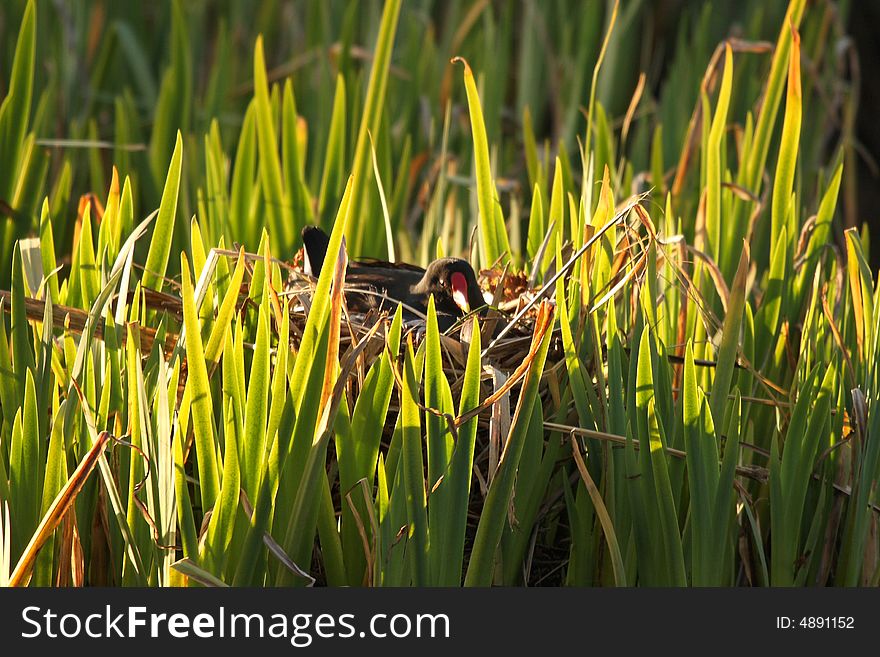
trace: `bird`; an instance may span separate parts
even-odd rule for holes
[[[441,331],[446,331],[464,316],[472,312],[483,314],[486,304],[473,269],[465,259],[445,257],[433,261],[425,268],[406,263],[367,259],[349,262],[346,272],[346,303],[351,311],[365,313],[386,307],[389,299],[401,303],[404,321],[414,321],[426,316],[429,299],[433,294],[438,325]],[[302,232],[304,259],[303,272],[315,278],[319,277],[329,244],[329,236],[317,226],[306,226]]]

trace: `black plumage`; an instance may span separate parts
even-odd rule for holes
[[[350,261],[346,273],[346,302],[350,311],[365,313],[374,310],[387,309],[393,313],[395,301],[403,304],[404,320],[414,320],[427,313],[428,300],[433,294],[440,330],[446,330],[467,313],[482,310],[486,305],[473,269],[467,261],[457,258],[441,258],[430,263],[426,269],[406,263],[395,263],[378,260]],[[319,276],[328,249],[329,237],[320,227],[308,226],[302,232],[304,247],[304,272],[314,278]]]

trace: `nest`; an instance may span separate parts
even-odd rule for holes
[[[525,273],[511,274],[499,268],[480,270],[478,281],[483,292],[494,300],[490,306],[464,317],[440,335],[444,370],[451,383],[463,373],[470,345],[473,318],[478,316],[485,364],[507,374],[520,367],[529,353],[538,310],[539,289],[530,286]],[[367,362],[372,362],[384,349],[386,335],[399,302],[379,293],[371,293],[379,298],[379,309],[366,313],[349,312],[343,305],[340,339],[340,355],[364,339],[370,340],[363,353]],[[289,273],[285,288],[278,296],[289,298],[289,315],[291,330],[291,349],[297,350],[307,319],[316,282],[302,271],[299,251],[291,263],[282,263]],[[411,337],[416,348],[425,337],[426,324],[423,318],[412,321],[404,321],[401,343],[401,354],[405,348],[407,336]],[[563,356],[558,349],[552,349],[547,359],[555,362]],[[362,294],[364,289],[345,287],[346,293]],[[378,322],[380,326],[377,331],[372,330]]]

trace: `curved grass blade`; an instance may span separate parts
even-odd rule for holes
[[[504,256],[511,257],[511,252],[506,229],[500,213],[495,211],[499,203],[497,189],[492,178],[487,134],[480,100],[472,70],[467,61],[460,57],[454,57],[452,63],[462,63],[464,67],[464,80],[468,102],[474,148],[474,165],[476,174],[479,215],[480,246],[481,260],[484,267],[488,267]]]
[[[153,234],[144,268],[142,284],[145,288],[161,291],[170,255],[177,208],[181,174],[183,149],[181,134],[178,130],[175,147],[170,162]]]
[[[590,475],[579,449],[576,436],[572,435],[570,437],[574,457],[578,471],[587,489],[605,535],[611,557],[615,585],[619,587],[626,586],[626,573],[614,525],[599,491]]]
[[[725,262],[722,256],[721,205],[721,185],[723,153],[722,149],[727,123],[727,117],[731,94],[733,71],[732,51],[728,43],[725,47],[725,64],[715,113],[712,119],[706,151],[706,197],[705,220],[708,237],[708,250],[723,269]],[[735,232],[729,230],[728,234]],[[724,251],[723,256],[728,256]]]

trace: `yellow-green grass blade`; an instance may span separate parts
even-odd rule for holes
[[[820,386],[813,396],[813,406],[809,413],[809,420],[803,433],[795,431],[801,427],[791,426],[792,431],[787,431],[782,458],[781,475],[786,494],[785,504],[789,512],[785,517],[791,530],[790,536],[796,537],[798,545],[801,537],[799,530],[807,491],[819,453],[819,447],[827,438],[830,425],[832,396],[835,392],[837,372],[832,362],[826,368]]]
[[[55,245],[48,199],[42,205],[40,220],[40,244],[41,262],[43,270],[45,289],[43,293],[44,298],[48,297],[54,305],[60,303],[59,292],[58,273],[56,269]]]
[[[338,525],[337,518],[330,490],[330,485],[327,473],[325,472],[319,485],[320,494],[319,509],[317,515],[317,528],[328,586],[334,587],[347,585],[348,580],[347,571],[339,533],[337,529]],[[342,411],[337,417],[342,417]]]
[[[650,586],[671,584],[665,543],[660,518],[661,513],[651,456],[651,437],[647,411],[649,403],[654,397],[654,381],[649,330],[641,325],[637,334],[639,342],[638,354],[631,357],[628,381],[627,402],[629,421],[628,441],[626,448],[626,465],[627,477],[631,482],[629,493],[634,514],[633,520],[640,581]],[[662,551],[655,549],[660,545],[665,546]],[[636,453],[636,443],[639,448]]]
[[[651,465],[653,469],[655,492],[660,513],[660,527],[662,534],[662,543],[665,549],[665,560],[668,570],[668,579],[670,584],[676,586],[685,586],[687,582],[683,550],[676,509],[665,448],[668,440],[657,413],[656,405],[657,397],[653,396],[648,400],[647,413],[647,424],[649,432],[649,445]]]
[[[91,448],[84,456],[74,472],[56,496],[33,533],[28,544],[9,579],[7,585],[13,587],[26,585],[39,552],[44,546],[71,507],[94,468],[95,463],[99,461],[110,437],[106,431],[100,434]]]
[[[142,280],[142,286],[161,292],[170,255],[178,202],[181,174],[183,151],[182,136],[178,130],[175,147],[168,167],[166,180],[150,246],[144,266],[144,274]]]
[[[97,296],[100,290],[100,279],[97,265],[92,232],[91,203],[86,206],[83,216],[82,228],[77,246],[78,254],[78,269],[77,273],[80,279],[80,302],[83,307],[88,307]]]
[[[871,397],[871,404],[868,408],[867,424],[868,438],[860,464],[859,475],[854,482],[850,506],[848,506],[844,530],[841,542],[840,561],[835,583],[842,586],[857,586],[864,576],[866,544],[875,511],[869,502],[875,488],[880,456],[880,440],[876,440],[880,433],[880,396],[875,385]],[[875,365],[873,376],[876,380],[877,374]]]
[[[593,582],[596,549],[598,538],[595,508],[593,505],[586,487],[574,486],[569,479],[561,477],[568,521],[572,538],[568,553],[568,566],[566,574],[565,585],[574,587],[587,586]]]
[[[846,244],[846,270],[854,317],[854,323],[857,351],[860,361],[866,358],[873,343],[873,321],[875,305],[873,301],[872,278],[871,271],[859,235],[854,227],[844,232]]]
[[[706,413],[703,395],[697,384],[692,345],[687,343],[683,378],[682,403],[683,430],[687,457],[687,468],[690,499],[690,514],[692,549],[692,564],[691,571],[692,583],[697,586],[706,585],[711,579],[712,566],[709,556],[709,543],[711,539],[712,509],[710,504],[713,488],[711,481],[712,473],[717,473],[717,447],[710,414]]]
[[[378,255],[369,249],[374,236],[381,235],[377,220],[365,215],[367,207],[367,185],[369,178],[370,159],[368,134],[379,135],[386,97],[391,57],[402,0],[388,0],[384,5],[375,48],[371,70],[357,135],[351,172],[354,179],[354,186],[351,192],[351,202],[353,214],[356,220],[348,225],[345,231],[348,247],[354,255]]]
[[[132,323],[126,327],[127,336],[126,345],[126,388],[128,403],[128,416],[130,431],[129,441],[138,457],[142,453],[145,458],[130,458],[128,471],[126,520],[131,534],[144,554],[146,527],[135,499],[138,494],[138,490],[145,478],[145,468],[148,457],[148,449],[144,438],[147,432],[145,425],[149,422],[148,411],[145,407],[146,394],[142,394],[144,385],[138,336],[139,332],[136,324]],[[138,573],[132,568],[131,562],[124,562],[122,566],[122,584],[127,585],[135,585]]]
[[[781,26],[780,33],[773,52],[773,57],[761,107],[746,157],[746,165],[741,168],[739,182],[754,194],[758,195],[773,132],[786,78],[786,71],[789,67],[793,36],[792,28],[797,29],[803,16],[806,0],[791,0]]]
[[[313,446],[324,379],[329,332],[327,324],[329,313],[331,283],[342,243],[344,232],[352,212],[351,200],[352,182],[350,177],[330,237],[327,253],[312,300],[306,324],[303,330],[298,354],[289,377],[289,385],[291,408],[295,418],[295,428],[292,436],[279,445],[279,462],[282,466],[276,503],[288,507],[294,504],[309,454]],[[279,518],[275,517],[273,532],[281,536],[289,536],[293,541],[293,529],[289,517]],[[284,547],[295,561],[297,556],[285,540]]]
[[[724,321],[713,386],[710,396],[710,404],[713,418],[720,426],[724,423],[729,393],[732,382],[739,348],[740,332],[744,310],[747,281],[750,263],[750,251],[747,242],[743,242],[739,262],[731,289]]]
[[[287,393],[287,384],[288,366],[290,354],[290,322],[283,321],[280,326],[271,383],[271,399],[267,424],[267,445],[271,445],[276,439],[276,433],[281,425],[285,407],[289,403]],[[262,464],[264,475],[270,450],[267,446],[262,455]],[[282,317],[289,317],[289,303],[286,299],[282,307]],[[273,484],[277,486],[277,479]],[[276,478],[278,473],[274,473]]]
[[[94,380],[90,377],[91,359],[86,357],[90,351],[99,319],[103,314],[112,293],[118,284],[122,272],[118,266],[114,266],[114,271],[92,306],[78,346],[76,346],[67,398],[77,399],[78,403],[67,405],[64,420],[64,427],[72,427],[76,411],[80,410],[93,448],[102,440],[101,434],[97,429],[89,401],[82,394],[82,386]],[[110,509],[122,534],[126,555],[136,575],[135,580],[138,585],[144,585],[148,574],[145,568],[139,547],[126,522],[125,512],[111,467],[102,451],[97,458],[105,493],[110,503]],[[117,262],[125,256],[145,227],[146,220],[124,245]],[[95,391],[87,390],[90,394]]]
[[[523,122],[522,120],[523,132],[524,155],[526,162],[529,184],[532,189],[543,190],[545,182],[543,179],[544,174],[542,164],[539,160],[537,146],[533,124],[532,116],[528,106],[523,109]],[[540,239],[543,239],[543,230],[538,243],[540,246]],[[533,257],[534,253],[530,251],[529,255]]]
[[[769,469],[771,538],[771,586],[792,586],[795,575],[798,537],[797,532],[801,517],[799,511],[796,519],[797,525],[793,527],[793,521],[786,515],[792,512],[794,504],[789,504],[786,486],[794,474],[794,463],[798,460],[799,442],[803,441],[809,417],[810,407],[818,375],[818,366],[810,372],[798,392],[798,399],[793,409],[786,433],[786,446],[781,448],[781,436],[777,435],[772,442]],[[791,456],[785,457],[791,439]]]
[[[247,386],[242,453],[242,486],[251,499],[255,498],[262,474],[269,437],[266,430],[269,408],[270,370],[270,302],[268,293],[264,293],[263,300],[259,307],[256,334],[256,342],[251,360]]]
[[[225,434],[221,487],[208,524],[206,536],[200,552],[200,563],[207,570],[218,575],[223,573],[228,557],[238,555],[230,550],[238,507],[241,484],[241,472],[238,454],[237,436],[235,431],[230,431]]]
[[[155,466],[151,474],[151,505],[155,512],[159,545],[177,545],[178,528],[175,494],[175,477],[172,443],[172,409],[177,397],[179,374],[179,365],[170,372],[163,356],[158,353],[158,382],[169,381],[167,391],[160,387],[153,406],[153,438],[151,449]],[[158,585],[167,587],[171,582],[171,566],[174,560],[174,554],[169,550],[158,549],[156,557],[158,572]]]
[[[412,584],[412,559],[407,556],[410,549],[410,541],[399,539],[400,527],[408,527],[407,504],[406,495],[407,491],[404,481],[403,466],[399,465],[395,470],[392,489],[385,505],[385,512],[380,525],[380,540],[377,552],[380,582],[384,586],[407,586]]]
[[[415,370],[415,358],[411,337],[407,341],[404,365],[403,389],[401,395],[402,451],[403,487],[405,492],[407,523],[407,557],[410,563],[412,586],[426,586],[429,582],[429,566],[428,555],[429,545],[425,476],[423,466],[421,414],[418,403],[418,383]]]
[[[339,417],[345,418],[345,412],[340,416],[338,412],[343,400],[346,381],[358,356],[368,344],[378,328],[378,323],[364,335],[347,355],[341,370],[337,364],[340,332],[339,324],[342,308],[342,291],[347,260],[343,249],[334,274],[334,289],[327,342],[326,359],[320,399],[320,420],[314,432],[314,438],[296,496],[285,542],[290,546],[290,555],[300,562],[307,560],[313,549],[315,528],[321,511],[313,501],[321,494],[319,489],[326,477],[325,469],[327,446],[334,424]],[[283,573],[276,579],[280,583],[293,583],[289,573]],[[337,549],[337,536],[335,530],[329,537],[334,543],[333,550]],[[338,570],[334,577],[342,579],[345,574]]]
[[[734,485],[740,450],[740,436],[743,430],[742,419],[742,399],[738,389],[734,389],[734,397],[730,405],[729,421],[726,432],[720,473],[716,481],[716,489],[714,495],[713,528],[712,530],[716,560],[724,563],[724,568],[715,567],[713,585],[730,585],[733,551],[733,537],[738,528],[734,518]]]
[[[346,89],[344,76],[338,74],[336,80],[336,89],[334,97],[327,144],[324,157],[323,171],[320,184],[317,209],[320,222],[325,223],[325,211],[335,203],[341,191],[344,179],[344,168],[346,149]]]
[[[568,382],[578,417],[580,427],[593,429],[597,428],[595,409],[591,399],[592,387],[592,382],[588,383],[582,362],[578,352],[579,345],[576,341],[572,328],[572,317],[569,312],[565,288],[565,282],[563,278],[559,278],[556,282],[556,301],[563,344]],[[556,242],[556,258],[557,266],[561,266],[562,262],[560,243]]]
[[[68,477],[67,463],[64,451],[63,418],[65,400],[61,402],[61,406],[55,414],[49,444],[46,462],[46,470],[43,482],[42,501],[40,513],[41,517],[45,517],[51,507],[52,502],[61,490]],[[56,539],[53,533],[47,541],[37,558],[31,580],[31,584],[35,586],[51,586],[53,582],[53,576],[55,564],[54,547]],[[0,473],[5,475],[5,467]]]
[[[516,518],[516,523],[506,528],[501,544],[503,573],[501,578],[503,586],[519,585],[524,580],[523,563],[542,502],[556,468],[558,456],[562,446],[559,440],[549,440],[544,450],[544,416],[540,399],[536,399],[529,426],[529,435],[522,454],[514,494]],[[561,399],[562,405],[567,408],[570,396],[565,392]],[[557,416],[565,415],[557,410]],[[557,417],[558,421],[565,417]]]
[[[235,160],[232,171],[230,198],[229,234],[252,248],[258,243],[260,231],[266,224],[262,221],[252,221],[252,212],[259,193],[259,185],[255,184],[257,165],[257,131],[256,124],[257,102],[255,98],[248,105],[244,115],[238,141]]]
[[[181,290],[186,338],[185,342],[188,370],[186,386],[192,390],[190,394],[195,450],[198,464],[199,488],[202,509],[205,513],[214,506],[220,491],[220,473],[217,457],[217,445],[214,432],[212,394],[204,354],[189,268],[188,259],[181,253],[182,290]]]
[[[527,244],[527,253],[531,261],[538,252],[545,237],[546,229],[541,192],[540,188],[537,183],[533,187],[533,192],[529,217]]]
[[[350,585],[360,585],[363,581],[367,565],[362,541],[354,514],[358,514],[369,536],[370,529],[367,521],[367,511],[357,486],[359,481],[364,480],[371,488],[375,478],[381,439],[394,385],[394,379],[390,354],[399,354],[402,319],[402,312],[399,306],[388,333],[387,347],[369,369],[354,405],[349,430],[345,432],[336,431],[336,450],[339,467],[339,485],[343,496],[351,495],[355,510],[343,501],[341,520],[342,546]]]
[[[327,252],[312,300],[311,306],[300,344],[299,354],[312,354],[324,330],[329,315],[331,283],[345,229],[350,221],[353,210],[352,204],[353,180],[349,178],[345,193],[340,204],[330,237]],[[297,357],[291,377],[291,389],[294,394],[294,406],[299,407],[305,390],[302,384],[312,363],[311,359]]]
[[[570,437],[577,468],[588,491],[592,504],[599,519],[604,533],[611,558],[615,585],[619,587],[626,585],[626,573],[617,536],[612,519],[598,489],[595,484],[581,456],[576,437],[572,435]]]
[[[208,363],[214,363],[218,362],[222,347],[234,317],[245,269],[244,256],[244,249],[241,248],[227,289],[220,304],[205,350],[205,358]]]
[[[843,159],[840,160],[822,196],[816,216],[815,226],[806,249],[805,257],[805,265],[798,278],[797,285],[796,302],[794,307],[798,308],[802,306],[806,287],[813,278],[823,248],[827,245],[831,230],[831,226],[837,203],[843,171]]]
[[[207,255],[201,229],[194,215],[190,222],[190,244],[192,256],[192,263],[193,271],[197,278],[200,278],[207,261]],[[212,316],[213,310],[212,303],[203,303],[199,305],[198,315],[202,328],[202,337],[204,342],[208,339],[207,330],[210,328],[208,323]],[[213,289],[213,277],[208,277],[205,298],[213,300],[214,296]]]
[[[260,160],[259,170],[263,195],[266,201],[265,208],[271,233],[271,242],[276,252],[284,252],[292,247],[294,238],[294,220],[289,197],[285,192],[275,127],[278,122],[274,119],[269,94],[262,36],[257,37],[254,52],[255,117],[258,149]]]
[[[285,80],[282,96],[282,149],[283,171],[287,197],[290,201],[293,223],[294,234],[298,234],[302,226],[312,222],[312,200],[303,175],[305,153],[300,151],[297,134],[300,119],[297,112],[292,83],[289,78]]]
[[[32,98],[35,60],[36,32],[36,2],[29,0],[25,8],[18,34],[10,77],[5,90],[6,95],[0,107],[0,151],[3,155],[0,165],[0,199],[11,199],[17,175],[19,159],[27,128]]]
[[[479,95],[473,73],[467,61],[457,56],[451,61],[463,63],[464,70],[464,80],[471,122],[479,214],[480,254],[483,266],[488,267],[501,257],[511,255],[507,232],[500,214],[495,208],[499,203],[497,190],[492,177],[489,153],[489,145]]]
[[[223,588],[228,586],[224,581],[218,578],[212,573],[196,564],[191,558],[186,557],[173,563],[171,567],[176,571],[184,575],[189,582],[195,582],[205,587],[218,588]]]
[[[25,302],[26,297],[24,275],[20,248],[17,243],[13,253],[12,263],[11,286],[11,362],[12,366],[11,370],[16,384],[16,396],[12,399],[21,399],[25,388],[26,375],[34,370],[35,364],[31,340],[31,332],[26,315]],[[11,405],[15,403],[5,402]]]
[[[800,66],[800,38],[798,32],[792,27],[791,49],[789,56],[789,65],[785,108],[782,131],[771,202],[771,252],[775,252],[778,242],[782,235],[782,229],[788,217],[796,168],[802,117],[802,100]],[[793,238],[793,233],[789,232],[789,239]],[[791,226],[790,231],[794,230],[797,226]]]
[[[591,142],[593,115],[595,105],[596,91],[599,74],[600,69],[605,57],[609,43],[611,39],[616,21],[619,8],[619,0],[615,0],[608,22],[608,26],[603,40],[602,45],[593,70],[587,113],[587,123],[585,140],[583,149],[587,159],[592,156],[590,148]]]
[[[313,326],[318,333],[318,347],[313,354],[301,350],[295,364],[291,383],[296,380],[298,367],[309,366],[309,371],[296,419],[292,449],[288,460],[293,459],[293,468],[284,473],[292,479],[281,484],[289,486],[284,493],[291,495],[293,505],[291,516],[287,519],[283,546],[295,563],[307,563],[312,550],[317,519],[318,507],[312,503],[318,496],[325,465],[327,445],[343,395],[346,372],[339,381],[339,347],[345,277],[348,260],[341,236],[352,212],[347,193],[340,209],[340,217],[331,235],[329,248],[337,251],[324,260],[315,298],[309,314],[306,329],[313,320],[321,321],[320,328]],[[349,362],[362,350],[377,327],[377,324],[358,344],[348,357]],[[292,583],[291,572],[281,571],[276,579],[278,583]],[[330,287],[332,275],[332,292],[319,303],[317,298],[323,286]],[[305,456],[300,462],[297,458],[297,449]]]
[[[721,184],[724,138],[727,126],[727,118],[731,95],[733,72],[733,62],[732,51],[729,44],[725,46],[725,64],[715,112],[710,126],[706,155],[706,200],[705,219],[708,238],[708,251],[723,269],[729,250],[722,247],[721,213],[721,198],[722,188]],[[728,235],[744,233],[744,231],[728,226],[726,233]],[[736,240],[734,239],[730,248],[736,248]]]
[[[372,139],[372,135],[370,135],[370,148],[372,168],[373,173],[376,183],[382,210],[384,230],[386,239],[387,257],[388,261],[392,262],[396,261],[393,240],[393,230],[385,190],[383,185],[376,153]]]
[[[565,196],[562,167],[560,158],[556,157],[548,217],[550,240],[549,245],[559,248],[564,240]],[[543,271],[553,259],[554,251],[551,247],[545,254],[542,264]]]
[[[450,428],[454,412],[451,389],[444,373],[439,331],[433,295],[429,299],[425,341],[426,349],[424,384],[425,406],[433,410],[425,413],[427,456],[427,486],[429,493],[428,515],[429,527],[429,536],[440,538],[452,511],[450,498],[452,491],[446,479],[456,442]],[[438,545],[431,547],[429,554],[429,572],[430,582],[439,584],[439,578],[451,556],[443,553],[442,543],[438,539]]]
[[[155,106],[153,125],[149,147],[149,154],[152,176],[157,186],[162,179],[165,165],[169,160],[175,133],[187,133],[192,102],[193,76],[189,39],[187,33],[187,21],[182,3],[178,0],[173,0],[171,10],[171,60],[169,66],[165,68],[161,81],[159,94]]]
[[[30,369],[26,374],[26,384],[24,390],[23,405],[16,417],[9,452],[10,456],[9,483],[13,501],[12,514],[15,523],[17,539],[25,539],[33,534],[39,521],[45,459],[41,449],[43,440],[39,433],[37,415],[37,404],[35,384]],[[23,543],[18,549],[24,548]]]
[[[442,509],[439,499],[431,498],[429,502],[429,510],[432,515],[431,534],[431,555],[436,567],[434,583],[440,586],[458,586],[461,582],[465,535],[478,418],[474,417],[458,427],[457,436],[441,488],[445,490]],[[481,337],[479,323],[475,318],[471,330],[471,337],[459,404],[458,414],[462,415],[479,405],[481,362]]]
[[[783,226],[781,234],[771,258],[767,282],[764,287],[764,292],[759,309],[755,317],[755,354],[763,360],[755,364],[760,368],[766,364],[772,362],[772,353],[776,340],[782,309],[786,295],[790,255],[787,242],[787,227]]]
[[[495,566],[495,555],[501,539],[513,488],[516,471],[523,448],[534,403],[538,393],[538,386],[543,371],[552,332],[553,312],[549,303],[543,302],[539,309],[529,355],[530,360],[511,426],[495,476],[492,481],[482,510],[464,583],[468,586],[489,586],[493,581]]]
[[[115,259],[119,243],[117,228],[118,224],[118,214],[120,198],[120,191],[118,173],[115,165],[112,169],[112,175],[103,217],[99,225],[97,247],[98,256],[104,256],[109,260]]]

